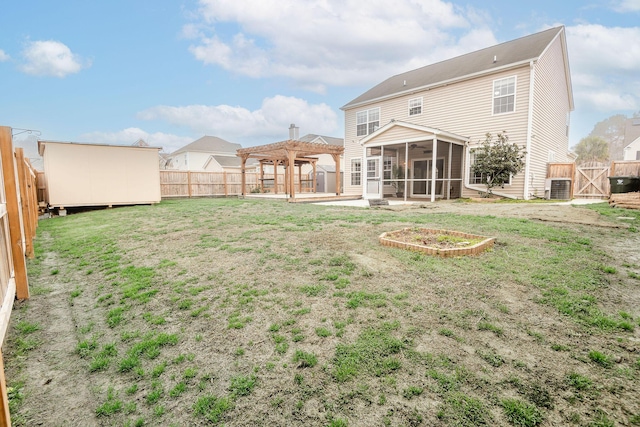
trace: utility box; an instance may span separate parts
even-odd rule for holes
[[[554,178],[552,179],[547,179],[545,185],[545,195],[547,199],[556,200],[567,200],[571,199],[571,178]]]
[[[127,205],[159,203],[161,199],[159,165],[159,147],[122,146],[48,141],[38,141],[38,148],[44,162],[46,189],[46,200],[50,208]]]

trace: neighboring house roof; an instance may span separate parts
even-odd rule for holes
[[[132,146],[147,147],[149,147],[149,144],[145,141],[142,139],[138,139],[137,141],[132,144]]]
[[[233,156],[211,155],[205,164],[203,168],[207,168],[207,167],[213,159],[223,168],[228,167],[241,168],[241,160],[238,156]],[[258,161],[255,159],[247,159],[246,166],[249,167],[257,165]]]
[[[355,106],[410,93],[428,88],[442,85],[484,74],[496,72],[537,60],[556,37],[564,32],[564,27],[556,27],[547,30],[470,53],[400,74],[389,78],[351,101],[340,109],[344,110]],[[567,68],[567,81],[570,88],[570,76]],[[572,98],[570,102],[573,107]]]
[[[321,143],[340,146],[344,145],[344,138],[339,138],[327,136],[312,134],[308,134],[298,139],[299,141],[306,142]]]
[[[232,143],[220,138],[213,136],[204,136],[170,154],[173,155],[185,152],[207,152],[230,153],[235,154],[236,150],[242,148],[240,144]]]

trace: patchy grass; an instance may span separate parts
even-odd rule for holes
[[[4,353],[14,425],[25,426],[49,406],[87,409],[78,422],[83,425],[367,425],[536,426],[542,424],[610,425],[613,419],[635,423],[638,414],[624,414],[619,408],[634,408],[640,372],[640,360],[632,350],[640,319],[637,302],[638,264],[625,264],[608,249],[607,242],[638,236],[626,228],[603,230],[580,225],[481,215],[440,214],[423,208],[396,211],[302,205],[233,199],[199,199],[162,202],[158,205],[95,211],[40,222],[35,260],[28,262],[33,299],[16,305]],[[497,237],[493,250],[476,257],[436,258],[378,245],[377,236],[382,232],[405,227],[452,229]],[[33,382],[63,353],[65,374],[76,384],[75,390],[61,388],[55,381],[45,386]],[[55,302],[68,313],[71,329],[63,340],[51,340],[51,314],[44,302]],[[615,221],[620,211],[599,206],[590,208]],[[47,420],[62,425],[64,418]]]

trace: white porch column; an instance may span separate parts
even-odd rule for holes
[[[408,166],[408,161],[409,157],[408,153],[409,147],[409,143],[405,141],[405,157],[404,178],[404,190],[403,194],[405,203],[407,200],[407,196],[409,189],[407,183],[408,185],[408,173],[409,175]]]
[[[437,155],[437,136],[434,135],[433,141],[432,158],[431,184],[431,202],[435,202],[436,179],[437,173],[436,175]]]
[[[451,178],[452,156],[452,151],[453,143],[449,142],[448,166],[447,183],[446,192],[447,190],[446,199],[448,200],[450,199],[451,187]]]
[[[367,172],[366,167],[367,163],[366,152],[366,148],[367,147],[363,146],[363,149],[361,161],[361,172],[360,170],[361,177],[362,195],[363,199],[367,199]]]

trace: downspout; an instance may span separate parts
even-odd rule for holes
[[[535,61],[530,61],[530,76],[529,99],[528,111],[526,144],[525,167],[525,178],[523,194],[523,199],[528,201],[530,193],[529,185],[530,181],[530,160],[531,152],[532,134],[534,98],[535,74]]]

